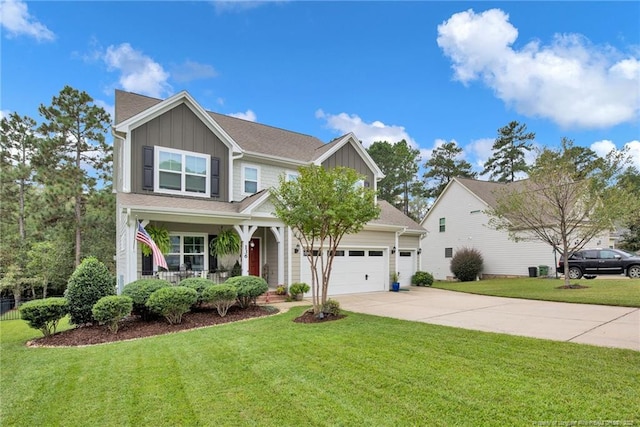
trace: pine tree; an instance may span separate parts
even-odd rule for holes
[[[82,251],[83,216],[87,196],[95,190],[98,180],[110,180],[110,165],[112,157],[111,147],[105,142],[105,135],[109,122],[109,116],[104,109],[94,104],[92,98],[87,94],[65,85],[58,96],[54,97],[50,106],[40,105],[39,111],[45,121],[40,127],[40,131],[48,136],[41,145],[38,159],[39,177],[46,185],[46,196],[50,206],[56,208],[63,206],[71,207],[73,214],[72,219],[75,232],[75,266],[79,265]],[[55,212],[50,213],[55,216]]]
[[[424,168],[428,170],[423,176],[426,186],[426,196],[432,198],[437,198],[441,193],[449,182],[455,177],[477,178],[477,173],[472,171],[472,165],[467,161],[458,158],[462,152],[462,148],[457,145],[455,141],[450,141],[440,146],[433,150],[431,158],[424,164]]]
[[[525,153],[531,151],[533,147],[531,143],[535,137],[535,132],[526,132],[526,124],[521,124],[516,121],[511,121],[508,125],[503,127],[498,130],[498,136],[495,140],[492,148],[494,153],[485,163],[482,174],[490,173],[490,179],[500,182],[512,182],[516,180],[516,176],[518,172],[528,172],[528,167],[525,161]]]

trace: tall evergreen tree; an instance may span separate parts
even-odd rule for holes
[[[378,184],[378,197],[387,201],[401,210],[407,215],[410,215],[410,199],[414,196],[422,194],[424,190],[422,182],[417,179],[417,175],[421,159],[419,150],[410,147],[406,140],[402,140],[394,144],[391,144],[385,141],[376,141],[369,147],[368,152],[375,162],[381,169],[385,176]]]
[[[54,202],[56,207],[63,201],[70,204],[73,210],[73,225],[75,233],[75,266],[79,265],[81,261],[84,208],[87,196],[96,189],[97,179],[110,180],[109,174],[112,155],[111,147],[104,141],[109,122],[109,116],[104,109],[94,104],[93,100],[85,91],[81,92],[66,85],[58,96],[53,97],[51,106],[40,105],[39,111],[45,122],[40,126],[40,131],[47,136],[42,145],[38,156],[39,176],[46,185],[46,192],[49,200]]]
[[[437,198],[441,193],[449,182],[455,177],[477,178],[477,172],[472,172],[472,166],[469,162],[458,158],[462,152],[462,148],[457,145],[453,140],[440,146],[433,150],[431,158],[425,162],[424,167],[427,171],[423,176],[426,186],[426,195],[431,198]]]
[[[525,154],[533,149],[532,142],[535,137],[535,132],[526,132],[527,129],[526,124],[521,124],[516,121],[511,121],[508,125],[503,127],[498,130],[498,136],[495,140],[492,148],[494,153],[485,163],[482,174],[490,173],[490,179],[500,182],[512,182],[516,180],[516,176],[518,172],[528,172],[528,167],[525,161]]]
[[[15,264],[18,270],[22,271],[26,263],[26,258],[28,227],[28,207],[29,198],[32,193],[34,171],[31,162],[36,149],[35,120],[25,116],[20,116],[16,113],[12,113],[0,121],[0,242],[2,249],[0,256],[0,270],[7,272],[10,265]]]

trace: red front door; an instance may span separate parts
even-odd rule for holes
[[[260,276],[260,240],[256,238],[251,238],[249,246],[249,274],[255,276]]]

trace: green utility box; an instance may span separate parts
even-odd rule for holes
[[[549,275],[549,266],[543,265],[539,265],[538,268],[539,276],[544,277]]]

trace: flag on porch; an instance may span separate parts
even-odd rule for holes
[[[166,270],[169,270],[164,256],[156,244],[152,239],[140,222],[138,222],[137,233],[136,231],[135,239],[147,245],[152,250],[153,256],[154,261],[157,266],[162,267]]]

